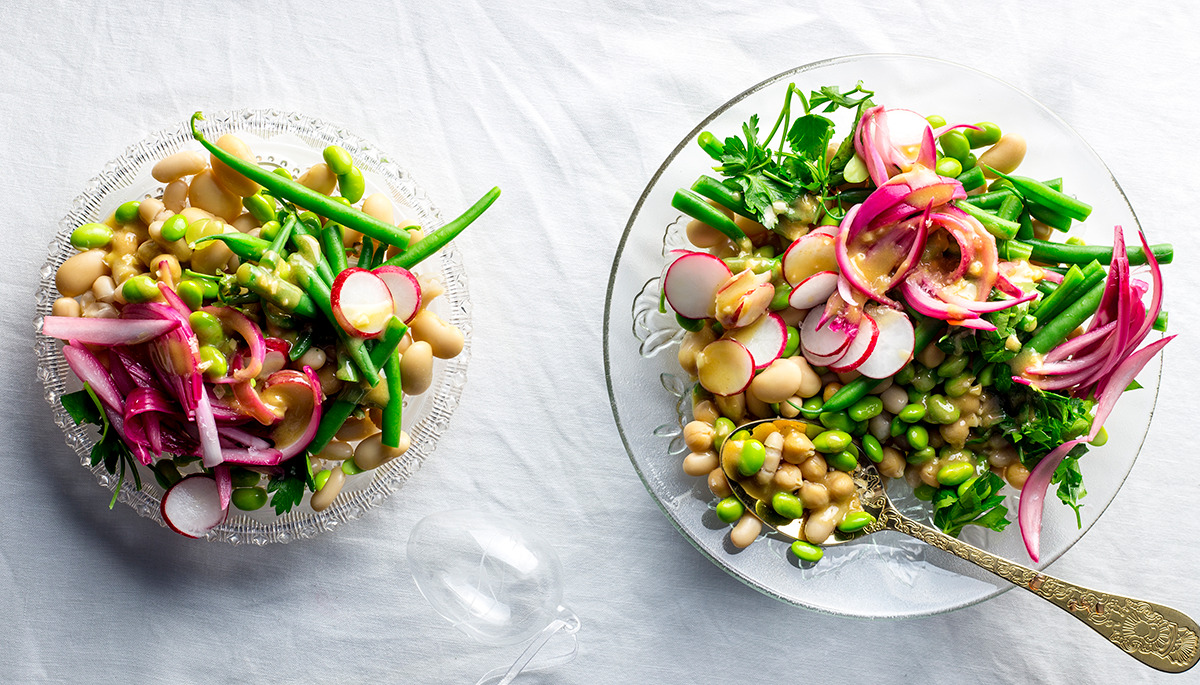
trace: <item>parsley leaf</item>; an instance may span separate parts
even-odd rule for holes
[[[1007,345],[1010,336],[1018,336],[1018,340],[1030,337],[1020,326],[1029,310],[1028,303],[1022,303],[1002,310],[984,315],[986,319],[996,326],[996,331],[978,331],[977,336],[979,349],[984,359],[989,362],[1007,362],[1014,358],[1020,351],[1020,346],[1015,350],[1010,350]]]
[[[787,141],[792,150],[803,157],[814,160],[823,158],[834,129],[834,123],[828,118],[814,114],[809,114],[795,120],[787,134]]]
[[[301,502],[306,489],[315,489],[311,471],[311,463],[307,454],[288,459],[282,465],[284,470],[283,474],[271,477],[268,482],[267,491],[273,494],[270,501],[277,515],[281,515],[289,511]]]
[[[778,172],[778,166],[771,154],[759,141],[759,119],[755,114],[743,126],[744,139],[734,136],[726,139],[721,157],[722,165],[714,168],[733,180],[742,190],[743,202],[747,210],[753,213],[770,229],[775,226],[775,212],[773,205],[777,200],[790,204],[798,194]]]
[[[1081,527],[1081,520],[1079,499],[1085,496],[1087,492],[1083,485],[1079,459],[1087,450],[1086,445],[1081,444],[1074,447],[1058,466],[1052,476],[1051,484],[1059,484],[1056,493],[1061,501],[1071,507],[1075,511],[1077,519],[1077,527]]]
[[[86,389],[65,395],[60,398],[61,404],[78,426],[87,423],[104,426],[101,411],[89,391]]]
[[[996,531],[1003,531],[1009,524],[1007,517],[1007,509],[1003,504],[1004,496],[997,493],[1005,484],[995,473],[989,472],[971,481],[960,496],[957,488],[940,489],[934,497],[934,523],[946,533],[957,537],[966,525],[977,525]]]
[[[838,86],[824,86],[817,91],[811,91],[809,98],[809,103],[812,109],[816,109],[822,105],[827,105],[823,111],[832,112],[840,107],[849,109],[859,107],[865,103],[869,104],[874,92],[864,89],[860,80],[853,90],[843,94]],[[851,96],[862,94],[860,98],[856,99]]]
[[[88,423],[101,427],[101,436],[90,452],[90,466],[95,466],[102,463],[107,473],[119,475],[118,482],[109,505],[110,509],[114,507],[128,471],[132,471],[137,489],[142,487],[137,461],[129,447],[116,430],[112,428],[101,402],[86,382],[83,390],[63,396],[59,400],[78,426]]]
[[[1087,433],[1091,425],[1092,402],[1023,386],[1014,386],[1010,392],[1002,397],[1006,404],[1007,415],[998,425],[1018,449],[1023,463],[1031,468],[1043,456],[1063,443]]]

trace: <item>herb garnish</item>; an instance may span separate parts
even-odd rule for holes
[[[101,402],[89,385],[85,382],[83,390],[62,396],[60,401],[77,425],[92,424],[99,426],[101,430],[101,437],[90,453],[90,463],[92,467],[102,463],[109,474],[118,474],[118,482],[109,505],[110,510],[114,507],[128,470],[132,472],[137,491],[142,487],[137,461],[129,448],[116,430],[112,428]]]
[[[997,493],[1004,487],[1004,481],[994,473],[989,472],[957,488],[945,488],[938,490],[934,498],[934,523],[948,534],[957,537],[966,525],[977,525],[996,531],[1003,531],[1009,523],[1007,519],[1007,509],[1003,504],[1005,496]]]
[[[268,482],[267,491],[272,494],[271,503],[277,515],[281,515],[289,511],[301,502],[306,489],[316,490],[309,455],[305,454],[285,461],[281,466],[284,470],[283,474],[271,477]]]

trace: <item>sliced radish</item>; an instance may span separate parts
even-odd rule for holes
[[[768,313],[752,324],[729,332],[727,337],[740,343],[749,351],[753,359],[755,370],[764,368],[781,356],[786,345],[787,339],[787,325],[779,315],[774,313]]]
[[[829,369],[837,373],[843,373],[857,369],[866,361],[875,349],[879,336],[879,330],[878,326],[872,317],[864,312],[861,317],[858,331],[853,340],[844,353],[838,360],[827,365]]]
[[[183,535],[194,538],[202,537],[225,520],[228,509],[222,509],[217,484],[214,478],[205,475],[195,474],[182,479],[166,491],[161,501],[160,510],[164,522],[173,530]]]
[[[728,339],[721,339],[707,345],[696,357],[699,380],[703,387],[716,395],[727,396],[743,392],[754,378],[754,358],[746,347],[736,340]]]
[[[822,225],[810,231],[809,235],[819,234],[828,235],[835,238],[839,230],[839,226],[833,225]]]
[[[878,326],[878,338],[875,347],[866,360],[859,365],[856,370],[865,376],[878,379],[890,377],[899,371],[913,356],[915,341],[914,329],[908,316],[902,312],[884,307],[872,308],[869,314]]]
[[[789,305],[796,309],[806,310],[824,304],[838,288],[839,275],[833,271],[820,271],[808,277],[796,285],[789,296]]]
[[[673,310],[681,316],[693,319],[703,319],[712,316],[715,306],[715,296],[717,291],[733,274],[722,260],[708,253],[690,252],[676,259],[668,268],[664,278],[664,293]]]
[[[408,270],[398,266],[383,265],[373,269],[372,273],[382,279],[391,293],[395,315],[407,323],[413,319],[420,308],[422,293],[418,279]]]
[[[844,328],[835,326],[832,319],[821,326],[821,320],[824,315],[823,308],[814,307],[809,312],[801,326],[800,333],[800,340],[802,348],[806,351],[820,357],[832,357],[831,361],[836,361],[845,351],[852,341],[852,336],[848,335]]]
[[[370,338],[378,336],[384,328],[388,320],[395,312],[392,295],[386,283],[378,276],[364,269],[356,268],[349,268],[339,274],[331,288],[331,303],[333,312],[340,326],[348,333],[357,337]]]
[[[798,285],[810,276],[823,271],[838,271],[834,237],[825,233],[813,232],[799,238],[791,244],[783,256],[781,262],[784,278],[789,284]]]

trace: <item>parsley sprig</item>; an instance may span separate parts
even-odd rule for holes
[[[1009,524],[1007,517],[1007,509],[1003,504],[1005,497],[998,492],[1004,487],[1004,481],[994,473],[989,472],[958,488],[944,488],[939,490],[934,498],[934,521],[937,526],[950,535],[957,537],[966,525],[976,525],[997,531],[1003,531]]]
[[[127,473],[132,472],[137,490],[141,490],[142,485],[136,459],[127,445],[111,424],[99,399],[89,384],[85,383],[82,390],[62,396],[61,403],[77,425],[91,424],[99,426],[101,430],[101,437],[90,453],[90,463],[93,467],[102,463],[109,474],[118,474],[118,482],[109,505],[110,510],[114,507]]]

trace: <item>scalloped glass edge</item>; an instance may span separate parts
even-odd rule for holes
[[[947,613],[984,602],[1012,589],[1013,585],[1005,583],[977,598],[936,609],[906,613],[868,616],[841,612],[823,606],[811,605],[784,595],[742,572],[727,560],[715,556],[685,529],[655,491],[649,476],[639,464],[622,421],[614,389],[609,343],[612,330],[613,297],[622,256],[635,224],[648,197],[663,175],[683,149],[690,143],[713,121],[746,98],[791,77],[829,65],[868,58],[898,58],[919,60],[948,65],[991,79],[1027,97],[1067,130],[1072,132],[1103,168],[1140,230],[1140,224],[1126,194],[1108,167],[1087,141],[1064,120],[1033,97],[1004,80],[972,67],[937,58],[899,53],[864,53],[821,60],[783,71],[753,85],[722,104],[701,121],[674,147],[656,170],[637,199],[614,254],[606,295],[602,334],[604,370],[611,411],[623,446],[636,473],[657,506],[677,532],[713,564],[744,584],[767,596],[784,603],[824,614],[869,620],[917,618]],[[1043,556],[1039,563],[1026,565],[1040,570],[1048,567],[1074,546],[1104,514],[1128,478],[1149,434],[1161,385],[1162,354],[1155,357],[1153,397],[1146,418],[1145,429],[1138,443],[1138,449],[1130,461],[1113,496],[1061,551]],[[1015,506],[1009,514],[1015,519]],[[647,281],[640,292],[649,285]],[[683,417],[681,409],[676,412]]]
[[[449,305],[448,321],[464,332],[464,350],[455,358],[446,360],[427,393],[432,393],[431,407],[410,429],[411,447],[404,455],[376,469],[369,486],[340,494],[330,507],[320,512],[294,510],[265,524],[243,515],[233,516],[203,538],[209,541],[263,545],[310,538],[359,517],[400,488],[433,452],[459,403],[465,384],[471,345],[471,311],[467,279],[458,248],[452,243],[439,252],[438,272],[445,285],[444,301]],[[57,340],[41,334],[41,322],[58,296],[54,278],[57,268],[74,252],[69,243],[70,232],[81,223],[100,220],[98,209],[108,195],[129,188],[141,167],[194,142],[188,121],[176,127],[163,129],[132,145],[89,180],[81,194],[75,198],[48,247],[48,258],[39,271],[40,284],[35,297],[35,351],[38,359],[37,374],[54,419],[82,464],[111,493],[119,481],[100,466],[90,467],[90,452],[96,441],[94,429],[76,425],[59,401],[70,373]],[[349,151],[365,174],[384,185],[392,199],[415,210],[426,228],[443,224],[439,210],[410,174],[366,140],[333,123],[292,112],[266,108],[213,112],[199,126],[209,136],[242,131],[266,139],[289,133],[318,149],[336,143]],[[117,499],[164,527],[159,498],[126,482]]]

